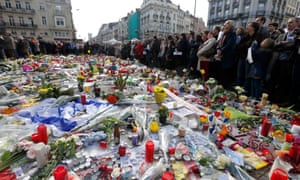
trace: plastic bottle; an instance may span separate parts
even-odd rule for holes
[[[114,125],[114,134],[113,132],[114,138],[114,142],[116,145],[120,144],[120,130],[119,125],[120,124],[116,123]]]

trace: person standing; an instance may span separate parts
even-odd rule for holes
[[[290,103],[297,105],[295,107],[299,112],[300,108],[300,17],[295,17],[297,18],[294,18],[297,24],[297,28],[294,31],[295,41],[294,52],[292,58],[292,80],[291,85],[292,83],[291,90]]]
[[[205,80],[207,80],[210,74],[211,74],[209,64],[210,66],[210,62],[211,56],[213,56],[215,54],[216,50],[216,45],[215,47],[216,41],[216,40],[212,32],[206,31],[205,30],[202,34],[202,39],[203,43],[200,46],[197,53],[198,58],[197,71],[198,73],[200,69],[201,69],[205,70],[204,79]]]
[[[176,47],[177,51],[177,62],[176,64],[178,68],[177,71],[179,73],[181,73],[181,70],[187,67],[188,63],[189,46],[189,42],[188,41],[185,33],[181,33],[179,41]]]
[[[263,16],[258,16],[255,21],[259,24],[259,28],[258,35],[261,36],[262,41],[263,40],[269,37],[269,34],[267,29],[264,25],[266,21],[266,18]]]
[[[218,43],[217,48],[217,52],[216,57],[220,58],[221,63],[220,61],[219,73],[217,76],[217,78],[221,85],[226,89],[230,88],[232,84],[234,75],[233,75],[232,71],[233,65],[233,59],[235,51],[236,43],[236,34],[234,30],[234,21],[232,20],[227,20],[224,24],[223,29],[223,33],[222,37]]]
[[[190,44],[189,61],[188,65],[189,71],[190,73],[188,74],[192,77],[196,77],[198,76],[197,67],[198,59],[197,55],[198,49],[202,42],[201,36],[200,35],[196,35],[195,41],[190,41],[189,46]]]
[[[278,28],[278,23],[270,23],[268,26],[269,37],[275,41],[277,40],[280,34],[277,30]]]
[[[250,97],[251,97],[257,100],[261,97],[263,90],[264,85],[264,81],[266,74],[268,63],[272,56],[272,49],[274,45],[274,40],[270,39],[272,38],[268,38],[263,40],[260,44],[256,43],[252,43],[251,52],[252,50],[252,62],[249,62],[249,59],[247,59],[248,66],[247,73],[247,78],[249,81],[249,86],[248,90]]]
[[[6,59],[6,55],[4,50],[5,44],[5,42],[4,37],[2,33],[0,33],[0,59]]]
[[[294,32],[298,26],[296,19],[297,18],[289,18],[287,24],[287,32],[283,35],[279,41],[279,42],[275,47],[276,51],[278,51],[278,58],[275,65],[274,73],[271,75],[274,75],[275,81],[275,87],[271,90],[275,93],[273,97],[275,102],[279,103],[282,106],[290,105],[289,98],[289,93],[291,92],[292,80],[292,73],[291,75],[292,67],[292,62],[294,55],[295,51],[294,51],[296,39]]]
[[[8,59],[9,58],[18,58],[18,54],[16,48],[16,44],[15,40],[12,36],[12,35],[7,33],[4,35],[4,39],[6,46],[5,44],[4,50],[5,48],[5,53]]]
[[[151,64],[155,66],[158,64],[158,56],[160,49],[160,41],[156,38],[158,37],[154,36],[152,42],[150,52],[151,52],[152,62]]]
[[[247,35],[243,37],[239,43],[237,45],[236,50],[237,66],[237,75],[236,84],[245,88],[246,90],[247,88],[248,83],[246,80],[246,68],[247,66],[246,59],[248,51],[248,49],[252,44],[255,40],[259,45],[261,41],[257,36],[259,29],[259,24],[255,22],[251,22],[247,24],[246,29]]]

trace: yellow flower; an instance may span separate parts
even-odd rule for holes
[[[48,92],[48,88],[42,88],[38,90],[38,93],[41,94],[47,94]]]
[[[204,69],[200,69],[200,73],[203,75],[206,73]]]
[[[224,117],[230,119],[231,115],[232,114],[228,111],[225,111],[224,113]]]
[[[208,117],[205,115],[200,115],[199,119],[201,123],[205,123],[208,122]]]

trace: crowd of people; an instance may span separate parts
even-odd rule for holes
[[[40,37],[35,38],[33,37],[13,36],[12,34],[5,32],[0,32],[0,60],[7,59],[11,59],[26,58],[30,55],[49,54],[57,54],[61,55],[74,54],[78,54],[76,55],[87,53],[88,49],[101,49],[96,44],[92,46],[87,43],[84,45],[75,41],[70,42],[54,41],[47,41]]]
[[[283,106],[296,105],[299,109],[300,85],[300,17],[295,17],[289,18],[284,29],[279,28],[277,23],[271,22],[265,26],[266,19],[262,16],[257,18],[254,22],[247,23],[246,27],[235,27],[235,22],[231,20],[227,20],[221,28],[217,26],[211,31],[204,30],[198,34],[192,32],[175,35],[160,39],[154,36],[152,40],[147,40],[143,42],[139,41],[131,44],[131,54],[142,62],[148,66],[164,69],[172,69],[182,73],[182,69],[186,69],[189,73],[189,77],[207,79],[213,76],[225,89],[233,89],[234,85],[244,87],[246,95],[256,99],[260,98],[263,92],[268,93],[271,101]],[[205,70],[204,76],[200,74],[199,69]]]
[[[265,17],[260,16],[253,22],[247,23],[246,27],[235,27],[235,22],[232,20],[227,20],[222,27],[217,25],[212,31],[204,30],[199,33],[192,32],[170,35],[164,38],[159,38],[155,36],[151,39],[143,40],[129,41],[116,46],[102,45],[95,43],[88,44],[88,42],[81,47],[75,42],[68,43],[52,42],[46,42],[41,38],[33,39],[35,38],[27,39],[20,36],[16,38],[6,33],[0,35],[0,59],[7,58],[26,58],[30,54],[82,54],[86,53],[93,54],[100,54],[102,53],[119,57],[123,59],[138,59],[143,63],[151,68],[156,67],[164,70],[167,69],[176,70],[180,76],[185,68],[191,78],[203,78],[205,80],[213,76],[225,89],[231,89],[235,86],[241,86],[246,90],[246,94],[258,100],[263,92],[269,93],[270,100],[283,106],[287,106],[293,104],[299,106],[300,86],[300,17],[295,17],[289,18],[284,29],[279,28],[277,23],[270,22],[267,26]],[[200,69],[205,71],[204,75],[200,73]]]

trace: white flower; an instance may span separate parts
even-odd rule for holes
[[[28,150],[27,153],[27,157],[30,159],[34,159],[36,157],[36,153],[34,149],[32,148]]]
[[[215,166],[219,169],[223,169],[228,165],[230,164],[231,160],[230,158],[223,154],[219,155],[221,156],[218,156],[217,160],[215,162]]]
[[[34,142],[30,141],[23,139],[23,140],[17,143],[16,142],[16,146],[17,150],[22,151],[23,150],[27,151],[28,150],[32,147],[33,143]]]

